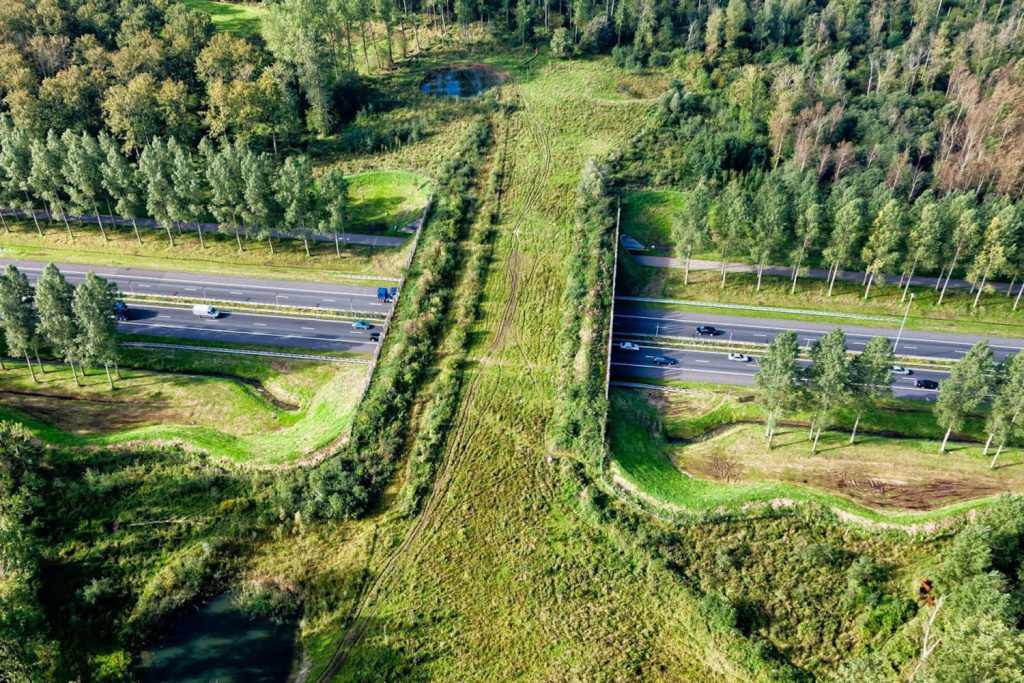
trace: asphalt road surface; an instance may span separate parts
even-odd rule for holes
[[[319,309],[339,311],[372,312],[386,315],[393,304],[377,301],[377,283],[372,286],[360,286],[301,282],[113,267],[57,263],[57,267],[69,282],[76,285],[84,281],[87,272],[92,272],[116,283],[124,295],[155,295],[190,299],[200,304],[205,300]],[[0,268],[12,263],[33,282],[41,275],[45,266],[45,262],[0,258]],[[397,283],[383,280],[378,285],[392,287]]]
[[[757,372],[757,358],[752,353],[750,362],[729,361],[727,353],[653,347],[641,345],[640,351],[623,351],[615,345],[612,356],[612,374],[615,379],[630,380],[634,381],[645,378],[670,379],[742,386],[754,386],[754,377]],[[918,389],[914,382],[920,378],[940,381],[948,376],[947,372],[914,369],[911,376],[896,376],[893,387],[895,397],[934,401],[938,394],[937,390]],[[676,359],[678,364],[672,366],[653,365],[652,358],[660,355]]]
[[[146,335],[211,342],[249,344],[299,348],[320,351],[342,351],[354,353],[373,354],[378,344],[369,338],[371,333],[384,333],[384,326],[374,323],[372,330],[355,330],[348,321],[314,319],[258,314],[224,313],[217,319],[196,318],[189,309],[145,305],[131,307],[129,321],[118,323],[118,331],[125,334]]]
[[[884,336],[895,342],[898,329],[841,324],[795,321],[616,306],[614,332],[616,336],[626,338],[630,335],[649,335],[695,339],[697,326],[708,325],[719,330],[713,341],[718,343],[729,342],[767,344],[779,333],[790,330],[798,332],[801,347],[805,348],[839,326],[846,333],[848,350],[860,351],[873,336]],[[970,335],[904,330],[896,350],[899,356],[934,360],[957,361],[976,343],[984,338]],[[994,337],[988,339],[997,360],[1024,349],[1024,340]]]

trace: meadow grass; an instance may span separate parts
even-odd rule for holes
[[[642,190],[628,193],[622,200],[621,232],[635,238],[645,246],[656,245],[660,248],[672,249],[675,244],[672,232],[673,222],[678,219],[685,210],[688,199],[687,193],[671,190]]]
[[[183,4],[195,10],[204,12],[210,15],[215,30],[229,32],[242,37],[252,36],[260,32],[261,22],[265,9],[261,4],[245,4],[225,2],[210,0],[182,0]]]
[[[11,370],[0,374],[0,411],[25,423],[43,440],[60,446],[107,446],[132,442],[156,444],[175,442],[247,465],[287,464],[311,455],[335,441],[349,427],[368,366],[242,357],[160,350],[162,370],[123,368],[111,392],[104,371],[93,369],[78,388],[67,365],[46,364],[39,383],[32,382],[24,363],[11,363]],[[259,386],[232,379],[230,374],[256,382]],[[146,362],[144,354],[134,354],[137,359]],[[174,354],[189,354],[175,360]]]
[[[376,171],[347,176],[350,201],[352,208],[349,220],[352,232],[358,232],[373,228],[375,232],[381,230],[386,234],[398,236],[409,236],[400,229],[420,218],[432,192],[432,182],[420,174],[404,171]]]
[[[628,389],[613,389],[610,434],[613,458],[611,470],[633,494],[692,516],[724,508],[738,513],[751,502],[806,501],[847,512],[876,523],[915,524],[937,520],[988,505],[998,494],[1024,490],[1024,473],[1019,472],[1024,456],[1020,449],[1004,449],[1000,467],[992,471],[979,443],[953,442],[947,455],[938,455],[939,431],[935,423],[899,439],[893,433],[902,425],[919,425],[924,415],[918,414],[910,421],[896,413],[876,412],[865,417],[856,443],[851,446],[845,426],[852,424],[851,415],[839,415],[832,429],[823,435],[818,454],[811,456],[806,426],[781,427],[773,450],[767,452],[763,424],[733,424],[754,417],[748,404],[738,404],[733,396],[714,395],[677,397]],[[724,425],[725,431],[713,437],[691,443],[670,443],[665,434],[692,439],[699,437],[695,428],[715,429]],[[668,418],[663,421],[656,404]]]
[[[311,257],[306,256],[302,240],[275,240],[275,253],[271,254],[265,241],[242,240],[243,250],[239,251],[236,239],[233,235],[204,233],[205,248],[201,245],[198,235],[190,232],[174,233],[175,246],[171,247],[164,230],[140,229],[143,242],[139,244],[130,228],[107,229],[108,240],[103,239],[98,227],[94,225],[75,226],[75,238],[71,239],[64,230],[53,224],[44,226],[44,235],[40,238],[32,222],[9,222],[11,233],[0,232],[0,258],[25,259],[122,267],[324,282],[343,282],[348,274],[398,277],[411,247],[411,239],[399,248],[378,248],[356,245],[344,246],[338,259],[333,243],[310,243]]]

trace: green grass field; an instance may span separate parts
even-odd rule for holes
[[[260,4],[240,4],[207,0],[182,0],[183,3],[193,9],[209,14],[216,31],[227,31],[245,37],[259,33],[264,9]]]
[[[823,435],[816,455],[811,456],[806,426],[784,426],[779,430],[773,450],[767,452],[760,412],[749,399],[751,392],[705,387],[706,395],[682,395],[614,388],[610,434],[613,456],[612,472],[624,488],[643,500],[651,500],[672,510],[694,516],[723,507],[738,511],[751,502],[807,501],[838,509],[875,522],[912,524],[936,520],[980,506],[1001,493],[1024,491],[1024,452],[1016,448],[1003,449],[998,469],[989,469],[990,458],[982,455],[980,420],[973,420],[966,433],[976,441],[952,443],[946,455],[937,453],[942,433],[927,410],[899,401],[864,416],[855,445],[848,444],[854,415],[838,413],[832,429]],[[809,415],[796,415],[793,419],[806,422]]]
[[[129,366],[134,363],[159,369],[122,369],[123,379],[115,381],[116,390],[111,393],[104,371],[93,369],[81,387],[77,387],[67,366],[48,364],[38,383],[32,382],[24,363],[13,364],[9,371],[0,373],[0,411],[3,417],[25,421],[41,439],[58,446],[103,446],[133,442],[155,444],[179,442],[191,448],[248,465],[284,464],[310,457],[340,437],[349,426],[368,369],[366,365],[301,361],[214,354],[177,350],[159,350],[159,362],[151,360],[152,351],[132,349],[125,353],[122,362]]]
[[[348,177],[350,201],[352,205],[350,220],[352,232],[369,232],[408,237],[409,233],[400,230],[420,218],[432,192],[431,182],[419,174],[403,171],[378,171],[356,174]]]
[[[672,234],[673,221],[679,217],[685,209],[687,202],[687,193],[670,190],[646,190],[628,193],[622,203],[621,232],[635,238],[642,244],[646,246],[656,245],[660,248],[672,250],[675,244]]]

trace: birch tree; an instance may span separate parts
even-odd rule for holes
[[[708,248],[711,243],[711,233],[709,227],[709,213],[711,205],[711,194],[705,183],[701,182],[693,190],[683,212],[673,217],[673,235],[676,246],[677,257],[684,260],[684,285],[688,285],[689,272],[692,254],[694,250],[701,251]]]
[[[765,352],[758,360],[758,371],[755,377],[755,386],[760,390],[759,401],[766,414],[766,425],[767,449],[771,449],[773,439],[779,419],[788,411],[792,410],[799,397],[799,387],[797,381],[799,373],[799,367],[796,362],[799,351],[798,334],[789,330],[776,336],[768,346]]]
[[[821,432],[829,424],[832,412],[850,398],[851,390],[851,361],[847,354],[845,335],[841,329],[835,329],[813,344],[811,354],[812,364],[809,370],[809,398],[815,410],[815,416],[812,422],[813,441],[812,454],[816,452]]]
[[[72,302],[72,307],[78,330],[76,342],[82,363],[100,364],[104,366],[110,389],[115,389],[109,367],[111,363],[116,365],[117,359],[116,331],[117,321],[114,312],[114,306],[118,298],[116,285],[89,271],[84,282],[76,288]]]
[[[7,350],[12,356],[24,356],[34,382],[38,381],[28,354],[35,352],[37,341],[35,319],[32,308],[33,291],[26,276],[9,263],[0,279],[0,323],[2,327]]]
[[[990,468],[995,468],[1001,452],[1008,440],[1019,435],[1021,430],[1021,413],[1024,408],[1024,353],[1018,353],[1010,356],[1001,364],[998,384],[986,424],[988,435],[984,452],[987,457],[992,443],[997,443],[997,449],[990,463]]]
[[[74,288],[59,271],[54,264],[48,263],[36,284],[35,297],[36,308],[39,319],[38,328],[42,341],[60,358],[70,365],[76,384],[82,386],[74,364],[78,361],[77,346],[77,323],[72,308]]]
[[[862,353],[854,357],[851,365],[853,378],[851,389],[853,401],[856,408],[856,416],[849,443],[854,444],[860,421],[865,411],[877,405],[878,401],[884,398],[892,397],[893,374],[892,370],[895,359],[892,345],[888,338],[879,336],[871,339],[866,345]]]

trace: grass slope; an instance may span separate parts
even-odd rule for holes
[[[399,229],[420,218],[432,191],[431,182],[422,175],[405,171],[375,171],[348,176],[349,195],[352,206],[350,221],[352,231],[379,230],[398,236],[408,236]]]
[[[262,17],[265,11],[261,5],[255,4],[239,4],[209,0],[182,0],[183,4],[195,10],[209,14],[216,30],[230,32],[242,37],[246,37],[259,33],[261,26]]]
[[[154,443],[179,442],[221,458],[257,465],[290,463],[329,445],[349,427],[367,366],[198,354],[185,351],[161,350],[158,362],[149,361],[150,352],[130,351],[125,361],[155,365],[164,371],[124,369],[114,392],[109,391],[105,375],[94,370],[79,389],[66,366],[49,365],[39,384],[33,383],[24,364],[14,364],[8,372],[0,373],[0,417],[24,421],[39,437],[52,444],[66,446],[105,446],[133,442]],[[227,376],[240,376],[260,383],[266,393]]]
[[[781,428],[774,450],[766,452],[762,425],[741,422],[761,417],[751,403],[742,404],[723,395],[676,396],[616,389],[613,396],[610,436],[613,455],[613,472],[628,491],[684,513],[699,514],[724,508],[739,510],[750,502],[809,501],[847,512],[872,521],[911,524],[933,521],[982,506],[1000,493],[1024,491],[1024,454],[1018,449],[1004,449],[1000,467],[992,471],[979,443],[957,442],[945,456],[937,454],[940,431],[929,414],[876,411],[865,416],[856,445],[849,445],[849,432],[841,429],[823,435],[818,455],[810,456],[805,427]],[[716,436],[691,443],[669,443],[664,433],[679,439],[693,439],[725,429]],[[854,416],[840,414],[835,424],[849,428]],[[904,438],[886,438],[876,433],[905,432]],[[968,431],[975,434],[979,427],[977,419]],[[660,404],[661,415],[650,402]]]

